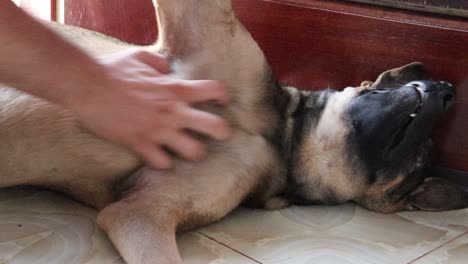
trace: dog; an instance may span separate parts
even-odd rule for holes
[[[430,133],[436,119],[448,109],[454,99],[454,88],[449,83],[428,80],[422,64],[414,63],[384,73],[374,82],[365,82],[358,87],[349,87],[341,91],[328,90],[308,92],[280,85],[274,78],[264,54],[234,14],[230,0],[155,0],[159,29],[159,38],[155,46],[137,47],[88,30],[55,24],[49,26],[96,57],[131,48],[139,48],[143,52],[158,52],[169,57],[173,71],[170,77],[182,79],[215,79],[224,82],[232,101],[226,108],[204,103],[199,108],[220,115],[232,125],[233,137],[223,143],[205,139],[209,156],[197,163],[177,159],[173,168],[166,171],[157,171],[144,166],[132,153],[96,136],[85,128],[65,109],[6,86],[0,87],[0,139],[3,146],[0,150],[0,187],[31,185],[59,191],[100,210],[97,223],[108,235],[126,262],[130,264],[168,263],[182,263],[176,244],[176,233],[216,221],[241,204],[256,208],[277,209],[293,204],[337,204],[351,201],[371,210],[387,213],[403,210],[446,210],[462,208],[468,206],[468,195],[462,188],[443,179],[427,178],[425,171],[429,161]]]

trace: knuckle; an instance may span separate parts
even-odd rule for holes
[[[127,142],[126,140],[126,145],[139,154],[143,154],[142,153],[145,149],[145,145],[143,140],[141,139],[143,138],[141,134],[140,133],[136,133],[132,135],[132,136]]]
[[[178,110],[180,106],[179,104],[171,100],[161,100],[163,101],[158,101],[158,102],[154,104],[154,110],[160,114],[172,114],[178,111]]]
[[[163,87],[172,91],[178,86],[177,82],[171,78],[158,78],[157,81],[158,85],[163,86]]]
[[[178,95],[185,95],[191,91],[192,89],[193,88],[186,83],[182,81],[176,82],[177,81],[173,81],[173,82],[169,84],[172,91]]]
[[[171,131],[170,131],[165,127],[161,127],[157,130],[153,130],[156,131],[151,135],[153,144],[159,145],[164,144],[169,140]]]
[[[139,49],[135,51],[134,55],[141,58],[145,58],[151,55],[150,53],[144,50],[140,49]]]

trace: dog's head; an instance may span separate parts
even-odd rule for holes
[[[449,108],[454,99],[454,89],[450,83],[427,80],[423,65],[418,62],[403,67],[385,72],[374,82],[366,82],[358,88],[348,88],[341,92],[329,93],[320,110],[320,115],[313,117],[317,112],[317,103],[309,103],[309,109],[307,101],[317,102],[316,98],[324,95],[320,93],[313,93],[306,95],[301,118],[302,128],[300,134],[296,134],[296,144],[291,164],[292,170],[290,194],[295,202],[332,204],[347,201],[353,201],[369,209],[382,212],[392,212],[402,210],[443,210],[460,208],[468,206],[468,195],[461,188],[442,179],[428,180],[425,171],[428,165],[431,142],[430,135],[437,118]]]

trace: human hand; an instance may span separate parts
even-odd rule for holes
[[[164,57],[144,51],[131,50],[104,58],[100,62],[105,69],[106,75],[96,88],[87,93],[83,98],[72,98],[70,107],[76,114],[83,124],[99,135],[128,148],[140,156],[154,168],[163,169],[171,167],[171,159],[163,147],[168,148],[188,160],[197,160],[203,157],[205,153],[205,149],[202,143],[190,136],[185,130],[189,129],[207,135],[215,139],[222,140],[227,139],[230,134],[230,129],[224,120],[217,116],[191,107],[192,104],[215,100],[222,104],[227,103],[228,98],[222,85],[216,81],[189,81],[173,79],[165,75],[169,72],[170,68]]]

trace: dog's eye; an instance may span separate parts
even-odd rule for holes
[[[353,126],[356,133],[359,133],[361,130],[361,122],[357,120],[353,120],[352,123]]]
[[[373,90],[369,93],[372,94],[380,94],[387,93],[391,90],[385,89],[386,90],[382,89],[375,89],[377,90]]]
[[[420,82],[414,81],[416,82],[412,82],[407,85],[415,88],[421,87],[422,83]]]
[[[390,92],[390,89],[373,89],[371,90],[363,90],[359,95],[361,96],[366,95],[370,95],[381,94]]]

